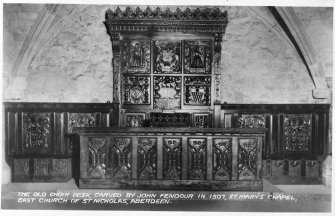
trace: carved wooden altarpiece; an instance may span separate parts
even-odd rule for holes
[[[198,8],[194,10],[187,9],[183,11],[179,9],[172,11],[168,8],[164,10],[157,8],[153,11],[149,8],[143,10],[139,8],[133,9],[128,7],[123,10],[118,7],[115,11],[107,10],[105,24],[112,42],[113,60],[113,101],[120,104],[121,127],[127,127],[125,113],[145,113],[148,118],[151,112],[158,112],[182,110],[192,114],[207,112],[211,115],[214,111],[214,102],[220,100],[220,72],[219,68],[221,56],[221,42],[227,23],[227,12],[216,8]]]

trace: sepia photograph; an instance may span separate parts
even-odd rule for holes
[[[295,3],[267,2],[252,4],[229,1],[188,2],[137,1],[83,2],[2,2],[2,125],[1,212],[15,215],[32,214],[37,210],[48,210],[38,214],[56,214],[57,210],[66,210],[63,215],[81,210],[85,214],[122,211],[122,213],[154,211],[159,214],[164,212],[193,213],[325,213],[330,215],[332,211],[332,144],[333,35],[334,2],[325,0]]]

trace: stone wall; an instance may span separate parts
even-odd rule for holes
[[[29,61],[27,70],[21,72],[21,78],[25,80],[25,85],[22,95],[14,97],[10,89],[16,89],[13,87],[4,89],[4,100],[9,101],[16,100],[30,102],[34,101],[45,102],[105,102],[112,99],[112,71],[111,62],[112,58],[111,43],[103,23],[105,11],[109,8],[115,10],[116,6],[96,5],[66,5],[50,13],[57,17],[50,26],[43,37],[48,40],[35,45],[39,48]],[[222,10],[228,10],[229,23],[227,27],[222,46],[222,84],[221,100],[230,103],[319,103],[328,101],[313,99],[312,94],[313,84],[304,65],[297,53],[278,29],[268,24],[248,7],[221,7]],[[8,43],[4,50],[4,60],[6,64],[4,71],[4,77],[8,77],[11,73],[14,64],[19,52],[24,50],[25,37],[16,37],[18,27],[27,21],[25,32],[34,25],[37,15],[26,16],[20,14],[24,13],[25,5],[18,6],[14,17],[5,12],[11,10],[12,6],[4,5],[4,44]],[[35,11],[40,11],[43,6],[35,5]],[[147,6],[141,6],[143,10]]]

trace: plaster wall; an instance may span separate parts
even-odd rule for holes
[[[28,71],[22,71],[21,76],[25,85],[22,95],[12,95],[12,88],[4,88],[4,101],[46,102],[101,102],[112,101],[112,55],[111,42],[103,24],[105,11],[109,8],[115,10],[117,6],[95,5],[66,5],[56,13],[57,21],[51,25],[47,33],[47,40],[38,49],[29,63]],[[278,26],[272,26],[267,23],[247,7],[221,7],[220,10],[227,10],[229,22],[222,45],[221,75],[221,101],[231,103],[326,103],[325,99],[313,99],[312,94],[313,84],[305,67],[296,51],[278,31]],[[37,15],[43,5],[29,5],[34,14],[29,17],[23,15],[26,5],[14,6],[4,5],[4,44],[9,44],[4,49],[4,60],[7,64],[4,68],[4,78],[9,76],[24,42],[25,37],[36,20]],[[312,18],[325,20],[324,34],[332,34],[332,27],[329,23],[332,16],[323,17],[319,15]],[[330,52],[320,53],[328,60],[324,63],[327,71],[332,70]],[[22,23],[26,23],[23,34],[19,34],[19,27]],[[13,15],[5,11],[11,11],[12,7],[18,8]],[[170,7],[173,11],[176,7]],[[140,8],[145,9],[146,5]],[[269,15],[268,19],[273,19]]]

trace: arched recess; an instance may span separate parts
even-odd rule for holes
[[[8,86],[4,90],[5,95],[4,96],[4,100],[20,100],[24,95],[24,91],[26,87],[26,82],[30,65],[35,58],[41,53],[47,44],[48,41],[54,36],[57,25],[61,22],[63,18],[61,14],[65,9],[64,5],[58,4],[47,4],[42,10],[28,34],[23,44],[18,57],[17,58],[13,67],[12,71],[10,71],[9,77],[5,86]]]
[[[306,63],[311,76],[311,78],[314,84],[316,89],[313,90],[313,97],[318,98],[327,98],[329,95],[329,93],[323,67],[322,66],[316,57],[317,56],[312,44],[309,39],[305,31],[295,13],[291,7],[275,7],[291,33],[301,52]]]

